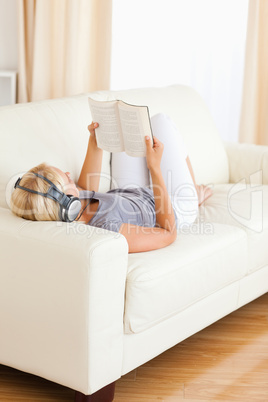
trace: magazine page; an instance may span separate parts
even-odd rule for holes
[[[118,101],[98,101],[88,98],[90,108],[93,121],[99,123],[99,127],[95,130],[96,134],[96,138],[98,147],[107,151],[112,152],[120,152],[124,151],[124,143],[120,125],[119,116],[117,105]]]
[[[125,152],[131,156],[142,157],[146,156],[146,151],[145,136],[148,135],[152,137],[152,132],[151,127],[148,107],[144,106],[140,106],[130,105],[122,101],[118,101],[118,105],[121,127],[124,139]]]

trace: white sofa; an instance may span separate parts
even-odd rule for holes
[[[176,85],[164,88],[139,89],[114,92],[110,91],[90,93],[96,99],[105,100],[118,98],[131,103],[148,105],[151,115],[160,112],[168,114],[179,127],[188,148],[197,183],[211,185],[214,194],[200,208],[198,218],[190,230],[179,233],[176,242],[165,248],[145,253],[129,254],[126,240],[122,235],[77,223],[45,222],[32,222],[13,216],[8,207],[10,194],[18,176],[32,167],[44,161],[72,174],[77,180],[85,154],[88,137],[87,126],[91,121],[86,94],[79,96],[0,108],[1,157],[0,162],[0,234],[1,238],[0,271],[0,363],[37,375],[69,387],[86,395],[99,395],[97,391],[186,338],[268,291],[268,147],[233,143],[223,143],[203,101],[195,91],[188,87]],[[100,191],[106,191],[111,187],[110,153],[104,152]],[[77,393],[77,401],[84,397]]]

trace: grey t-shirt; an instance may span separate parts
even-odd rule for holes
[[[89,191],[79,191],[79,199],[90,199],[93,195],[93,199],[97,199],[99,203],[96,213],[88,223],[89,225],[106,229],[111,231],[118,232],[123,222],[126,223],[141,226],[154,227],[156,223],[155,206],[153,191],[146,187],[137,187],[139,188],[118,189],[114,189],[104,193]]]

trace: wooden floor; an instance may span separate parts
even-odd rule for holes
[[[153,402],[157,401],[174,402],[186,400],[191,401],[219,401],[268,402],[268,293],[181,343],[117,381],[116,388],[115,402]],[[73,402],[74,392],[69,389],[37,377],[0,365],[0,401],[49,402]]]

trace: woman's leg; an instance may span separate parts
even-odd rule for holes
[[[148,187],[150,183],[149,175],[149,171],[147,167],[146,158],[144,157],[134,157],[128,156],[124,151],[119,153],[113,153],[112,156],[111,161],[112,183],[111,188],[123,188],[144,187]]]
[[[141,187],[149,187],[151,184],[151,180],[145,157],[133,157],[129,156],[124,152],[119,152],[117,153],[113,153],[111,159],[112,184],[112,188]],[[151,118],[151,122],[153,131],[153,134],[162,141],[167,149],[169,141],[170,146],[173,150],[174,141],[176,144],[176,152],[180,152],[180,157],[185,159],[187,156],[187,150],[184,144],[182,136],[178,132],[173,122],[165,114],[157,114]],[[162,163],[161,167],[165,168],[169,162],[169,156],[165,155],[168,163]],[[175,159],[177,159],[179,155],[175,154]],[[166,155],[169,151],[165,151]],[[172,151],[172,155],[176,153]]]
[[[157,114],[151,118],[151,121],[153,133],[164,145],[164,150],[161,162],[161,169],[166,186],[172,202],[173,207],[175,211],[177,223],[177,227],[188,226],[193,223],[198,215],[198,198],[196,190],[186,159],[188,154],[187,149],[184,143],[183,138],[170,118],[163,114]]]
[[[183,224],[192,224],[198,215],[198,206],[197,195],[191,175],[186,161],[187,151],[183,138],[170,118],[165,115],[160,113],[151,118],[151,122],[153,133],[164,145],[164,150],[161,162],[161,169],[169,195],[170,195],[174,209],[176,213],[177,227]],[[145,157],[131,157],[123,152],[112,154],[111,171],[112,169],[112,188],[148,187],[152,184]]]

